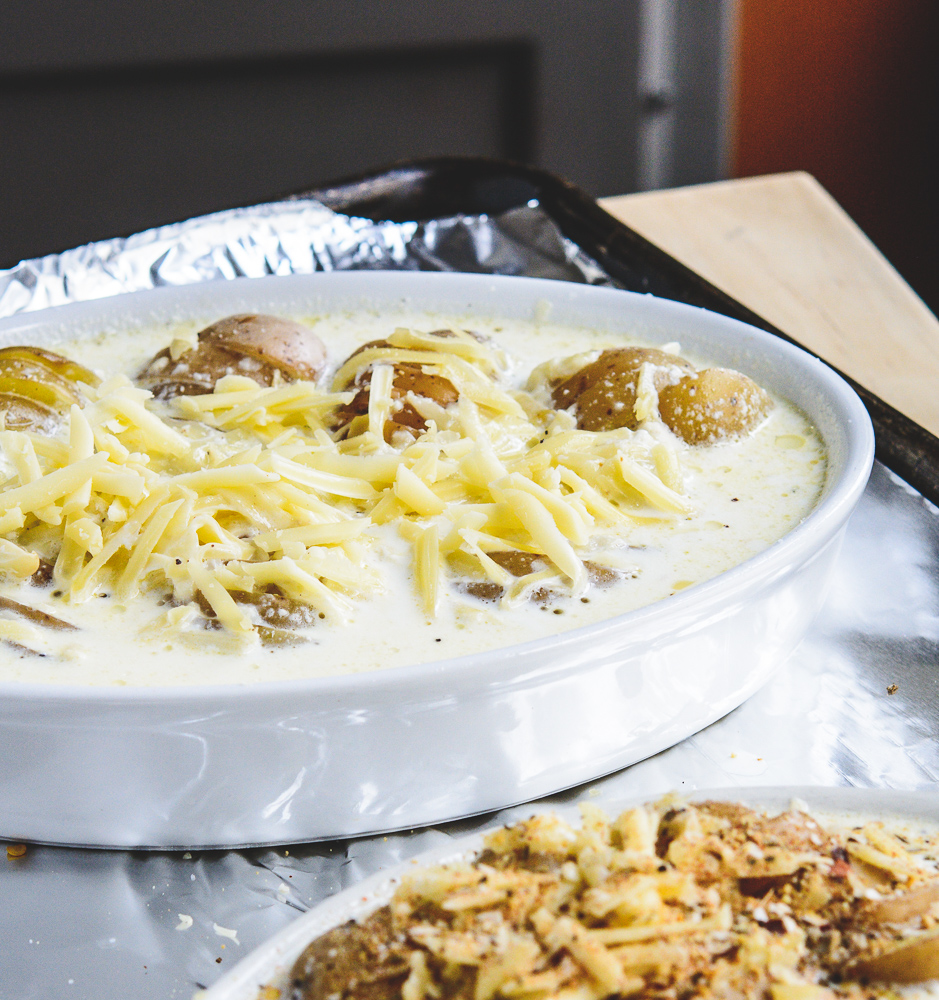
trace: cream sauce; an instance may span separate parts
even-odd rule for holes
[[[113,685],[238,684],[360,672],[432,661],[499,648],[595,623],[673,595],[729,569],[772,545],[810,513],[824,488],[826,469],[824,445],[803,414],[780,398],[766,419],[748,438],[695,448],[676,440],[658,420],[636,433],[670,437],[676,443],[691,514],[663,516],[594,538],[582,556],[622,572],[617,583],[542,605],[528,601],[509,609],[474,599],[444,580],[436,617],[429,618],[415,589],[410,546],[390,524],[367,528],[367,550],[381,577],[383,590],[356,600],[350,621],[323,620],[306,632],[310,641],[290,648],[249,645],[223,630],[153,630],[152,623],[165,609],[145,593],[124,606],[102,593],[80,604],[65,604],[49,591],[7,581],[1,593],[79,625],[78,632],[41,632],[33,646],[45,655],[20,655],[14,647],[0,648],[0,679],[73,684]],[[334,368],[360,344],[387,336],[397,324],[425,331],[447,327],[470,328],[492,338],[510,359],[506,379],[523,386],[533,368],[549,359],[622,345],[623,337],[542,322],[499,324],[466,317],[412,314],[406,317],[357,313],[300,318],[325,341]],[[105,377],[121,371],[131,375],[174,338],[195,336],[196,323],[182,327],[150,329],[49,346],[83,362]]]

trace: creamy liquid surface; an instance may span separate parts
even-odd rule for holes
[[[81,631],[49,634],[41,657],[18,655],[14,649],[0,647],[0,680],[103,685],[240,684],[359,672],[444,659],[503,647],[595,623],[668,597],[711,578],[769,547],[803,520],[816,505],[826,481],[824,444],[802,413],[778,397],[766,420],[749,437],[696,448],[677,441],[686,495],[694,512],[658,518],[658,523],[637,524],[584,555],[623,574],[615,584],[543,606],[530,602],[508,609],[467,596],[445,581],[436,617],[429,619],[415,590],[410,547],[390,524],[371,528],[385,590],[356,601],[351,623],[323,621],[307,632],[310,642],[289,648],[248,647],[224,631],[182,631],[170,638],[140,638],[161,608],[144,594],[123,607],[107,596],[96,596],[79,605],[54,599],[49,591],[7,581],[0,593],[76,623]],[[449,327],[474,330],[493,339],[509,356],[508,381],[523,387],[532,369],[551,358],[624,345],[623,336],[535,322],[494,323],[461,316],[359,313],[298,318],[319,334],[329,351],[330,369],[321,381],[327,385],[334,369],[361,343],[388,336],[397,325],[427,331]],[[178,325],[46,346],[79,360],[103,376],[121,372],[131,375],[181,332],[192,334],[202,323],[184,328]],[[708,359],[683,354],[700,368]]]

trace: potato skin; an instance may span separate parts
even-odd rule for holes
[[[575,407],[578,428],[593,431],[606,431],[624,427],[635,430],[638,425],[634,410],[642,365],[648,363],[655,366],[653,381],[657,390],[662,390],[674,377],[676,372],[694,372],[693,366],[682,358],[653,348],[628,347],[605,350],[598,358],[555,387],[551,398],[557,410]]]
[[[459,399],[458,391],[446,377],[424,372],[420,365],[411,363],[395,364],[391,393],[393,400],[402,399],[409,392],[432,400],[445,407]],[[369,404],[371,371],[366,371],[356,383],[357,392],[352,400],[336,411],[336,427],[344,427],[356,417],[367,414]],[[389,441],[397,430],[408,430],[415,436],[427,428],[426,421],[410,403],[404,402],[386,422],[383,433],[385,440]]]
[[[414,395],[432,400],[443,408],[459,400],[459,393],[450,380],[441,375],[425,372],[419,362],[394,363],[391,395],[394,400],[403,399],[410,391]],[[370,366],[357,375],[351,388],[357,392],[350,402],[336,410],[335,426],[341,428],[350,423],[355,417],[367,414],[369,403],[372,372]],[[386,422],[383,432],[384,440],[389,441],[395,432],[404,429],[416,436],[427,427],[426,421],[414,407],[405,401]],[[386,340],[375,340],[362,345],[350,355],[347,361],[368,349],[394,347]],[[453,333],[447,330],[433,331],[433,336],[454,337]],[[346,387],[334,385],[335,391]]]
[[[394,349],[394,345],[386,338],[366,342],[354,350],[340,367],[341,368],[353,358],[368,350],[375,349]],[[428,336],[437,337],[443,339],[451,339],[456,337],[456,333],[448,329],[442,329],[429,332]],[[348,382],[340,383],[334,382],[332,391],[339,391],[348,388]],[[474,339],[483,340],[478,334],[467,331]],[[355,379],[355,384],[359,384],[362,372]]]
[[[772,400],[764,390],[747,376],[729,369],[711,368],[681,378],[677,383],[663,387],[659,392],[659,409],[663,422],[678,436],[690,445],[704,445],[747,435],[762,421],[772,407]]]
[[[240,314],[224,318],[201,331],[199,339],[278,369],[287,379],[314,381],[326,362],[326,349],[321,339],[310,329],[289,319],[263,314]]]
[[[249,372],[240,367],[241,356],[214,345],[200,343],[197,348],[187,351],[174,361],[168,348],[158,352],[138,375],[136,381],[142,387],[151,391],[156,398],[166,400],[183,395],[201,395],[211,393],[217,381],[227,374],[246,374],[262,385],[270,385],[273,378],[272,370],[257,369]]]
[[[263,314],[237,314],[222,319],[200,331],[196,348],[185,352],[174,361],[168,348],[157,353],[137,376],[138,384],[150,390],[157,398],[168,399],[181,395],[198,395],[212,392],[217,381],[227,374],[245,375],[263,386],[271,386],[277,371],[288,381],[314,380],[325,365],[326,357],[325,345],[313,331],[291,320]]]
[[[516,578],[528,575],[550,566],[551,562],[544,554],[511,550],[497,550],[486,553],[492,560]],[[461,581],[458,585],[458,590],[484,601],[499,601],[504,593],[504,588],[491,580],[471,579]],[[590,581],[596,587],[607,587],[621,579],[623,574],[616,570],[585,560],[584,565],[587,570]],[[558,594],[544,588],[539,588],[530,595],[529,599],[543,607],[555,600]]]

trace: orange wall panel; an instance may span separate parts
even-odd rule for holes
[[[939,0],[740,0],[733,173],[744,176],[794,169],[809,170],[837,198],[935,310],[939,304],[939,260],[936,159],[939,130]]]

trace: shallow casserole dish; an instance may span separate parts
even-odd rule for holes
[[[632,336],[653,344],[671,342],[718,365],[736,368],[802,409],[827,445],[828,476],[820,503],[804,521],[770,548],[720,576],[653,605],[569,632],[485,653],[371,673],[244,685],[115,688],[6,683],[0,687],[0,837],[64,844],[156,848],[282,844],[397,829],[473,814],[538,797],[621,768],[678,742],[736,707],[766,681],[801,639],[819,608],[848,518],[867,482],[874,453],[869,416],[851,389],[824,364],[776,337],[716,314],[653,297],[569,283],[466,275],[361,272],[240,280],[143,292],[16,317],[0,322],[0,343],[52,343],[58,340],[247,311],[299,316],[358,308],[528,319],[550,312],[552,321]]]

